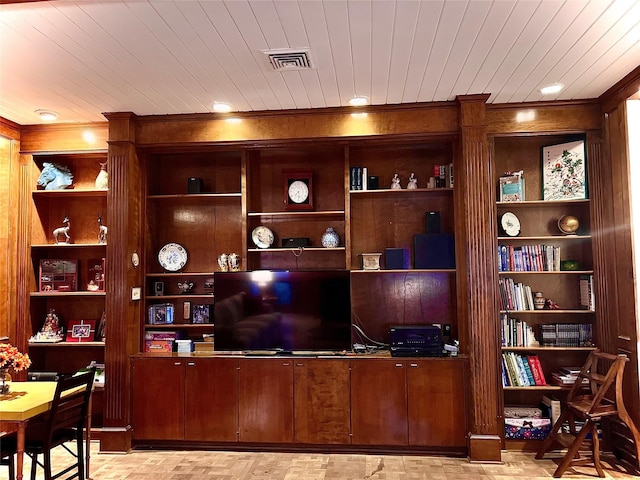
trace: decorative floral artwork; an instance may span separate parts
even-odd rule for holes
[[[543,200],[572,200],[588,198],[587,193],[586,160],[584,142],[576,141],[567,143],[543,147],[542,152]]]

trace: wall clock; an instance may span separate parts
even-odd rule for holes
[[[284,198],[285,210],[313,210],[313,172],[310,170],[283,170],[284,186]]]

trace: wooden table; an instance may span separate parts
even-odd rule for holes
[[[16,468],[17,480],[23,480],[23,468],[26,425],[30,419],[50,409],[52,404],[57,382],[11,382],[11,392],[0,396],[0,424],[11,424],[17,426],[17,464]],[[90,408],[89,406],[86,433],[86,478],[90,480],[89,471],[90,445]]]

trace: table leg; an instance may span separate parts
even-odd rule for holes
[[[17,433],[17,440],[16,463],[16,472],[17,480],[23,480],[24,449],[25,445],[25,438],[26,422],[18,422]]]

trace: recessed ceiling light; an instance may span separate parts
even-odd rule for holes
[[[369,104],[369,100],[367,97],[363,96],[358,96],[354,97],[349,100],[349,104],[352,106],[364,106]]]
[[[554,83],[541,88],[539,92],[543,94],[544,95],[559,93],[564,87],[564,85],[560,83]]]
[[[46,121],[53,121],[57,119],[58,115],[57,113],[52,111],[39,109],[34,112],[40,116],[41,120]]]
[[[227,113],[231,111],[231,105],[230,105],[226,103],[218,102],[214,102],[213,106],[213,110],[216,112],[221,113]]]

